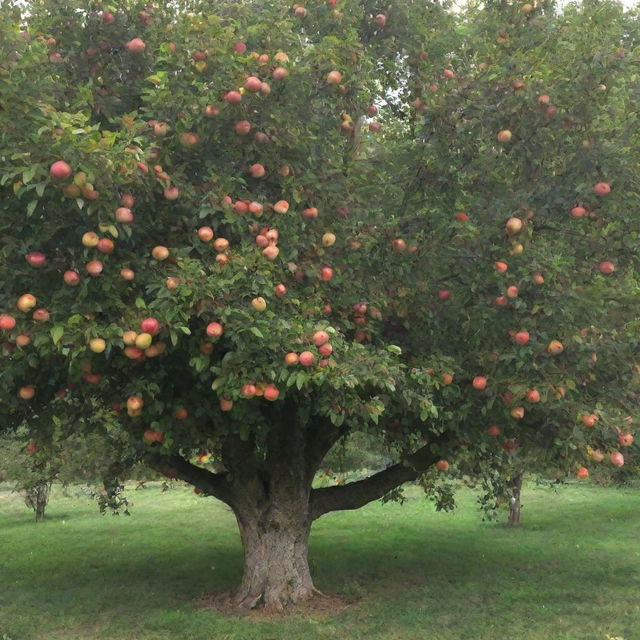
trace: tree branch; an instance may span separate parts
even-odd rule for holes
[[[441,454],[431,451],[431,446],[435,441],[426,445],[404,460],[362,480],[339,486],[313,489],[310,500],[310,513],[313,521],[328,512],[333,511],[358,509],[372,501],[380,498],[393,489],[406,482],[417,479],[426,469],[440,458]],[[443,440],[442,435],[437,440]]]
[[[144,454],[144,461],[153,469],[170,477],[174,476],[202,490],[204,494],[212,496],[232,507],[232,494],[226,473],[216,474],[191,464],[179,455],[173,455],[169,456],[154,452]]]

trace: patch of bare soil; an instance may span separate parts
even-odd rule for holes
[[[288,616],[297,616],[318,619],[330,618],[339,614],[356,603],[358,599],[318,593],[308,600],[288,606],[282,611],[260,607],[249,609],[239,608],[232,598],[230,592],[223,592],[200,597],[195,600],[196,605],[202,608],[213,608],[227,616],[243,617],[247,619],[261,622],[273,620]]]

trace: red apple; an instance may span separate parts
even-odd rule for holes
[[[155,317],[149,317],[142,320],[140,324],[140,328],[141,332],[151,334],[149,335],[155,336],[160,330],[160,323]]]
[[[172,186],[164,189],[163,194],[165,198],[170,201],[174,201],[178,199],[180,192],[176,186]]]
[[[320,277],[322,281],[328,281],[332,279],[333,275],[333,269],[327,266],[321,268],[320,273]]]
[[[529,342],[530,336],[529,332],[525,331],[518,331],[514,336],[514,341],[519,345],[525,345]]]
[[[514,298],[518,297],[519,291],[518,287],[514,285],[512,285],[507,288],[506,293],[507,297],[510,298]]]
[[[253,92],[259,92],[261,88],[262,82],[260,79],[254,76],[249,76],[245,82],[244,86],[248,91]]]
[[[342,83],[342,75],[338,70],[333,70],[328,73],[326,77],[326,82],[329,84],[336,85]]]
[[[280,283],[280,284],[275,285],[274,290],[275,295],[280,298],[284,297],[285,296],[287,292],[287,288],[284,284]]]
[[[438,299],[441,301],[445,301],[449,299],[453,293],[449,290],[447,289],[443,289],[438,291]]]
[[[624,455],[617,451],[615,451],[610,454],[610,459],[612,463],[616,466],[620,467],[624,465],[625,460],[624,459]]]
[[[247,51],[247,47],[245,43],[240,41],[235,43],[233,48],[236,53],[243,54]]]
[[[115,213],[116,221],[122,223],[128,224],[133,222],[134,218],[133,214],[130,208],[126,207],[118,207]]]
[[[473,388],[477,390],[484,390],[487,386],[487,378],[483,376],[477,376],[473,378],[472,384]]]
[[[50,168],[50,173],[51,177],[57,180],[65,180],[70,177],[72,173],[72,169],[70,165],[65,162],[60,160],[53,163]]]
[[[377,26],[381,28],[385,27],[386,21],[386,15],[382,14],[378,14],[374,17],[374,21]]]
[[[120,270],[120,276],[125,280],[129,281],[133,281],[135,278],[135,273],[132,269],[124,268]]]
[[[576,206],[571,209],[571,216],[575,218],[583,218],[587,214],[587,210],[584,207],[580,206]]]
[[[213,246],[215,250],[221,253],[225,251],[229,248],[229,241],[225,238],[219,237],[213,242]]]
[[[217,116],[220,112],[220,110],[218,106],[213,104],[210,104],[205,107],[204,112],[205,117],[212,118]]]
[[[633,444],[634,440],[634,436],[629,433],[620,433],[617,437],[620,446],[625,447],[629,447]]]
[[[317,331],[313,334],[312,341],[315,346],[319,347],[328,342],[330,338],[327,332],[321,330]]]
[[[510,142],[512,138],[512,134],[510,130],[505,129],[498,132],[496,136],[497,140],[502,143],[506,143]]]
[[[609,261],[604,261],[599,264],[598,268],[600,272],[604,275],[609,275],[613,274],[615,270],[615,266],[613,262]]]
[[[589,472],[587,468],[583,466],[581,466],[576,473],[576,477],[580,479],[585,479],[589,477]]]
[[[581,419],[584,426],[588,427],[589,428],[593,428],[598,420],[599,419],[597,415],[592,413],[593,414],[587,414],[583,415]]]
[[[451,79],[455,78],[455,73],[453,70],[449,69],[445,69],[442,71],[442,75],[447,79]]]
[[[232,400],[225,398],[221,398],[220,401],[220,407],[221,411],[226,412],[231,410],[233,406],[233,404]]]
[[[303,218],[308,219],[314,219],[318,217],[318,209],[315,207],[310,207],[305,209],[304,209],[302,213]]]
[[[263,394],[264,399],[270,401],[275,401],[278,397],[280,392],[277,387],[273,384],[268,384],[265,388]]]
[[[298,360],[301,365],[307,367],[313,366],[315,363],[315,358],[314,354],[308,351],[304,351],[298,356]]]
[[[392,246],[395,251],[400,252],[404,252],[406,249],[406,242],[401,238],[397,238],[392,241]]]
[[[611,191],[611,187],[608,183],[604,182],[597,182],[593,187],[593,192],[598,196],[604,196],[608,195]]]
[[[29,265],[35,268],[39,268],[43,266],[46,261],[46,257],[44,253],[38,252],[31,252],[25,255],[25,259]]]
[[[272,261],[276,259],[279,254],[279,249],[276,245],[271,245],[264,248],[262,253],[268,260]]]
[[[251,129],[251,123],[247,120],[241,120],[236,123],[234,129],[237,135],[244,136],[248,135]]]
[[[564,351],[564,346],[560,341],[556,340],[552,340],[547,347],[547,351],[552,355],[558,355]]]
[[[265,176],[266,172],[266,171],[263,165],[259,163],[254,163],[250,168],[250,172],[253,178],[260,178]]]
[[[448,470],[449,469],[449,465],[448,461],[441,459],[435,465],[438,470],[443,472]]]
[[[299,362],[299,358],[297,354],[293,352],[288,352],[284,357],[284,361],[287,366],[291,366],[296,364]]]
[[[197,231],[198,238],[203,242],[210,242],[214,236],[214,232],[212,228],[208,226],[202,226]]]
[[[285,214],[289,211],[289,205],[288,201],[280,200],[273,205],[273,209],[275,213],[281,214]]]
[[[223,100],[229,104],[237,104],[241,102],[242,96],[240,92],[233,90],[225,94]]]
[[[16,325],[16,321],[14,317],[8,314],[0,314],[0,330],[8,331],[13,329]]]
[[[154,259],[158,261],[162,261],[168,258],[170,253],[168,248],[164,246],[158,245],[153,248],[151,254]]]
[[[212,322],[207,325],[206,332],[207,336],[216,338],[222,336],[224,332],[224,328],[220,323],[216,322]]]
[[[109,254],[113,252],[115,247],[114,242],[107,238],[101,238],[95,248],[102,253]]]
[[[540,394],[538,390],[537,389],[534,389],[527,391],[526,396],[527,401],[531,403],[538,403],[540,400]]]
[[[256,394],[256,388],[254,384],[244,384],[241,389],[241,393],[244,397],[249,398],[254,397]]]
[[[144,42],[141,38],[134,38],[125,44],[125,47],[128,52],[136,54],[142,53],[145,50],[146,46]]]
[[[27,385],[20,388],[18,392],[18,397],[24,400],[29,400],[33,398],[35,394],[35,387],[32,385]]]
[[[500,435],[501,431],[500,427],[496,425],[491,425],[487,430],[488,435],[492,436],[496,436]]]

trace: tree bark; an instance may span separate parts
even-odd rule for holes
[[[520,522],[521,508],[521,492],[523,480],[523,473],[519,473],[511,478],[510,487],[510,500],[509,507],[508,524],[514,526],[518,525]]]
[[[46,507],[49,499],[51,488],[51,482],[46,481],[38,482],[38,483],[26,491],[25,500],[25,504],[34,511],[36,522],[44,520]]]

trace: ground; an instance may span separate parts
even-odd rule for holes
[[[57,489],[51,501],[46,522],[36,525],[22,502],[0,485],[0,640],[278,640],[282,638],[365,640],[606,640],[608,636],[637,640],[640,636],[640,492],[574,484],[559,490],[530,486],[524,491],[522,527],[514,530],[497,523],[482,523],[472,492],[462,491],[459,510],[452,514],[439,513],[413,488],[405,505],[375,503],[357,512],[326,515],[314,525],[311,538],[311,566],[318,589],[339,596],[348,606],[330,616],[325,609],[281,618],[229,618],[201,604],[209,592],[228,589],[241,578],[241,552],[234,517],[220,502],[198,497],[182,486],[162,494],[158,483],[129,494],[134,503],[131,517],[100,516],[94,503],[73,488],[67,498]]]

